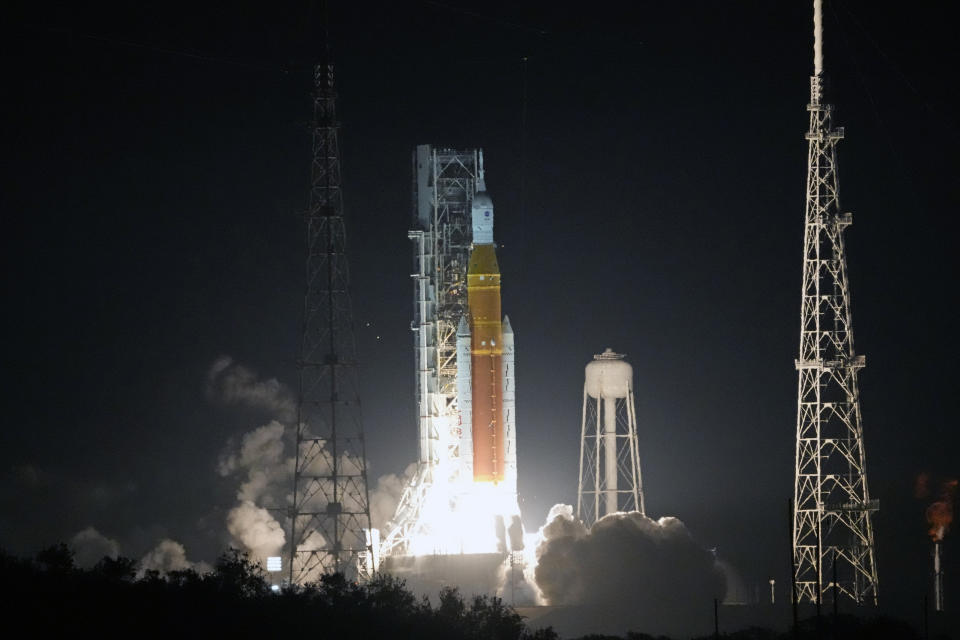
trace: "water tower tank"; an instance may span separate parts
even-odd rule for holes
[[[626,398],[629,393],[633,375],[632,366],[624,360],[624,355],[613,352],[611,348],[607,348],[602,354],[595,355],[593,360],[586,365],[585,372],[585,392],[592,398]]]

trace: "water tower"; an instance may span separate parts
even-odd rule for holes
[[[577,517],[590,526],[605,515],[621,511],[638,511],[645,514],[637,435],[632,366],[624,359],[625,355],[615,353],[608,347],[603,353],[596,355],[586,367],[583,400]]]

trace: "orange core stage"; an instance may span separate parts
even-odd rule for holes
[[[471,254],[467,280],[471,335],[472,417],[473,459],[474,481],[498,483],[503,480],[504,448],[502,337],[500,274],[493,244],[475,245]]]

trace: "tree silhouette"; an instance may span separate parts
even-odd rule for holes
[[[43,549],[32,559],[19,559],[0,550],[0,577],[7,609],[31,624],[31,636],[94,634],[101,638],[137,635],[216,637],[272,637],[314,630],[325,638],[449,640],[559,640],[552,628],[529,630],[519,614],[496,597],[474,596],[467,600],[455,586],[442,589],[435,607],[426,599],[418,599],[400,579],[383,574],[364,584],[353,583],[341,574],[325,576],[313,584],[284,588],[279,594],[272,591],[263,568],[242,551],[230,549],[220,556],[211,572],[203,575],[191,569],[167,572],[143,571],[137,579],[137,562],[127,558],[104,558],[91,569],[76,568],[70,548],[60,543]],[[796,637],[803,640],[825,637],[847,640],[918,639],[918,634],[904,622],[883,618],[864,620],[850,615],[823,619],[819,628],[814,619],[802,620]],[[753,628],[721,635],[728,640],[792,640],[792,631],[781,633]],[[629,631],[624,640],[670,640]],[[618,637],[593,635],[581,640],[613,640]],[[930,634],[937,639],[949,636]]]

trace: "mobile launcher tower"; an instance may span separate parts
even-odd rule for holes
[[[413,227],[408,236],[414,243],[414,338],[418,433],[419,439],[417,470],[403,494],[393,521],[387,526],[380,552],[388,569],[397,570],[402,563],[401,558],[485,554],[494,566],[499,566],[507,553],[522,550],[523,536],[517,497],[514,349],[514,335],[507,316],[501,317],[500,276],[493,234],[493,202],[486,191],[482,150],[441,149],[420,144],[414,154]]]

